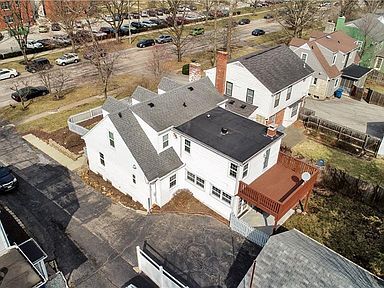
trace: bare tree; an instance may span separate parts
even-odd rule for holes
[[[98,7],[98,11],[99,17],[109,24],[113,28],[115,32],[115,37],[118,42],[120,42],[120,30],[124,20],[124,16],[129,12],[130,5],[132,5],[134,1],[124,0],[104,0],[99,3]]]
[[[348,19],[351,20],[357,17],[357,16],[359,9],[360,9],[358,0],[339,0],[340,12],[340,16],[344,16]]]
[[[151,52],[151,56],[148,62],[148,64],[155,78],[159,79],[161,78],[169,72],[169,68],[167,64],[169,62],[167,61],[170,57],[169,53],[170,54],[168,49],[160,46],[153,46]]]
[[[314,25],[320,17],[320,11],[317,0],[297,0],[295,1],[287,1],[282,4],[282,6],[275,6],[273,10],[276,21],[281,24],[285,31],[290,35],[294,37],[302,37],[304,29],[307,29],[314,26]]]
[[[29,30],[32,25],[33,21],[33,12],[32,7],[30,1],[9,0],[1,3],[8,6],[7,9],[0,9],[0,16],[6,24],[9,35],[15,38],[18,44],[22,54],[24,58],[24,62],[28,62],[27,51],[27,44],[28,36],[30,31]]]
[[[13,87],[11,87],[12,90],[16,92],[19,96],[21,105],[21,110],[24,111],[26,110],[31,103],[31,101],[28,101],[25,96],[25,95],[29,94],[30,90],[30,88],[28,80],[23,79],[13,84]]]
[[[255,14],[257,9],[259,8],[259,4],[262,2],[259,0],[248,0],[247,3],[251,6],[249,7],[253,8],[253,14]]]
[[[68,75],[64,69],[57,69],[59,70],[47,71],[43,71],[39,72],[39,76],[40,80],[45,87],[46,87],[56,100],[58,100],[62,99],[65,95],[65,85],[70,79],[69,75]]]
[[[178,62],[182,62],[182,57],[186,51],[188,47],[191,42],[191,38],[189,34],[185,30],[185,10],[182,14],[182,16],[177,15],[178,8],[182,6],[186,2],[182,0],[166,0],[166,4],[167,4],[171,14],[168,18],[168,25],[170,25],[168,32],[174,41],[172,43],[174,46],[177,57]]]

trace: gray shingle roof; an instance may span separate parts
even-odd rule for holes
[[[131,97],[136,100],[140,102],[144,102],[149,100],[159,95],[143,87],[139,86],[137,86]]]
[[[304,78],[310,75],[314,72],[308,65],[304,65],[303,61],[290,49],[285,45],[281,45],[259,52],[253,53],[239,58],[230,62],[236,62],[238,61],[246,68],[269,90],[273,93],[275,93]]]
[[[109,96],[108,96],[102,106],[102,110],[104,110],[109,113],[113,113],[121,110],[126,108],[129,105],[125,105],[126,102],[124,102],[120,101],[113,97]],[[122,104],[123,102],[123,106]]]
[[[166,92],[170,91],[177,88],[181,86],[183,86],[183,84],[177,82],[169,78],[165,77],[163,77],[158,85],[158,89],[160,89]]]
[[[359,266],[324,246],[302,233],[296,230],[291,230],[271,237],[256,259],[256,264],[252,288],[274,288],[289,287],[302,288],[306,287],[317,288],[384,288],[384,282]],[[253,269],[252,265],[248,274]]]
[[[157,152],[148,138],[130,109],[126,108],[117,113],[109,114],[108,116],[131,152],[136,161],[143,171],[148,181],[152,181],[158,177],[161,177],[180,167],[183,164],[173,148],[169,148],[157,155]]]
[[[384,17],[383,15],[373,14],[368,14],[363,17],[350,22],[346,23],[346,25],[353,24],[365,33],[365,32],[377,42],[383,42],[384,40],[384,23],[379,20],[380,17]]]
[[[227,102],[226,101],[225,107],[227,110],[245,117],[248,118],[258,107],[240,100],[235,98],[230,97]]]
[[[217,106],[218,103],[225,101],[225,98],[219,94],[209,79],[206,77],[196,81],[185,85],[158,96],[148,101],[131,106],[132,111],[136,114],[155,130],[158,132],[170,127],[180,125],[203,113],[208,111]],[[151,102],[153,107],[148,106]]]

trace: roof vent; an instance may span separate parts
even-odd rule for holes
[[[189,88],[188,86],[188,90],[193,91],[194,89],[194,88],[190,86]]]
[[[122,118],[122,114],[123,113],[119,112],[118,113],[119,118]]]
[[[228,103],[231,105],[232,105],[236,102],[234,100],[230,100]]]
[[[228,129],[223,127],[222,129],[221,127],[221,134],[223,135],[227,135],[228,133]]]
[[[155,104],[151,102],[147,104],[149,105],[148,106],[152,108],[156,105]]]
[[[245,103],[244,105],[243,103],[240,107],[241,109],[245,109],[246,107]]]
[[[207,114],[206,117],[209,118],[212,116],[209,114]]]
[[[331,39],[331,36],[330,35],[326,35],[327,40],[328,39]]]
[[[187,107],[187,105],[184,101],[183,106],[183,107]]]
[[[337,42],[340,44],[341,42],[338,40]]]

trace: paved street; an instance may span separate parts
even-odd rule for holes
[[[152,55],[151,48],[140,49],[135,47],[120,51],[118,60],[114,68],[115,75],[118,75],[131,73],[144,74],[148,73],[148,64]],[[96,81],[97,77],[97,72],[93,65],[86,60],[84,60],[76,64],[72,64],[64,67],[71,79],[66,85],[66,88],[77,86]],[[29,85],[42,85],[38,75],[24,71],[20,71],[21,75],[13,79],[2,80],[0,83],[0,108],[8,105],[14,101],[10,98],[10,94],[14,91],[11,88],[17,83],[23,80],[28,80]],[[251,24],[240,26],[236,29],[238,34],[238,38],[242,41],[252,38],[251,31],[256,28],[264,29],[268,33],[281,30],[281,26],[277,23],[273,22],[268,22],[263,19],[251,21]],[[210,41],[206,40],[211,36],[212,31],[201,36],[195,37],[188,52],[189,53],[199,52],[208,47]],[[171,49],[174,47],[170,44],[163,44],[162,47]],[[60,69],[56,65],[53,69]],[[174,58],[174,55],[169,56]]]
[[[78,177],[26,143],[15,131],[0,120],[0,162],[10,165],[20,180],[20,190],[0,196],[0,202],[14,211],[23,222],[31,234],[48,254],[49,260],[56,259],[60,269],[64,272],[72,287],[124,287],[133,281],[137,281],[138,287],[150,287],[148,283],[136,274],[132,268],[137,265],[135,247],[139,245],[151,254],[155,254],[168,270],[192,287],[236,287],[258,253],[259,248],[232,231],[225,225],[209,217],[166,214],[146,216],[138,214],[120,205],[112,203],[110,199],[84,185]]]

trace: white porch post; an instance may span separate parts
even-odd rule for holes
[[[238,217],[239,206],[240,202],[240,198],[239,196],[235,196],[232,207],[232,211],[235,216]]]
[[[139,246],[136,246],[137,258],[139,271],[141,272],[142,271],[141,256],[141,251]]]

